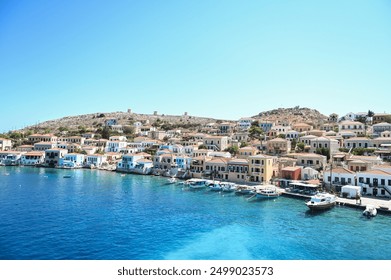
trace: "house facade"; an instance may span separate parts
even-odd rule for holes
[[[261,155],[254,155],[256,156],[251,156],[248,158],[249,164],[249,181],[254,182],[265,183],[269,182],[272,178],[273,174],[273,161],[272,157]]]

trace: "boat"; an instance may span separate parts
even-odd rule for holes
[[[64,175],[63,178],[71,178],[71,175]]]
[[[208,188],[212,191],[222,191],[222,186],[220,182],[216,181],[213,182],[208,184]]]
[[[225,192],[234,192],[236,190],[237,186],[235,183],[225,182],[221,182],[220,184],[222,188],[222,191]]]
[[[363,212],[363,215],[367,217],[373,217],[377,215],[377,210],[375,206],[370,204],[368,204]]]
[[[254,191],[254,188],[249,186],[243,185],[239,185],[236,187],[235,194],[240,195],[246,195],[251,194],[252,191]]]
[[[328,209],[336,205],[336,197],[335,195],[323,192],[324,193],[318,193],[312,196],[311,197],[310,201],[306,202],[306,205],[312,210],[323,210]]]
[[[208,185],[209,181],[210,180],[203,179],[191,178],[193,179],[189,179],[184,183],[192,189],[197,189],[204,188]]]
[[[256,197],[259,198],[276,198],[280,196],[280,194],[277,189],[276,187],[272,186],[269,186],[258,189],[255,193]]]
[[[169,184],[173,184],[177,182],[177,179],[174,177],[172,177],[167,180]]]

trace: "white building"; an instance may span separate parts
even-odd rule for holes
[[[387,197],[391,197],[391,173],[386,172],[382,170],[368,170],[370,171],[360,172],[357,173],[358,185],[362,187],[363,194],[369,194],[373,196]]]
[[[341,133],[344,131],[350,131],[356,134],[356,136],[364,136],[365,134],[365,127],[363,123],[354,121],[342,121],[339,125],[339,132]]]
[[[96,154],[92,155],[87,155],[86,160],[85,166],[91,168],[97,168],[102,167],[103,164],[107,163],[107,156],[105,155],[99,155]]]
[[[84,154],[80,154],[72,153],[71,154],[67,154],[63,157],[65,158],[60,159],[59,167],[78,168],[80,168],[84,166],[86,156]]]
[[[241,118],[240,120],[239,118],[238,125],[237,123],[239,130],[248,130],[251,126],[251,125],[254,121],[254,119],[250,118]]]
[[[45,152],[41,151],[31,151],[26,153],[21,156],[21,164],[24,165],[29,166],[33,166],[41,164],[43,164],[45,159]]]
[[[2,138],[0,138],[0,151],[4,151],[11,150],[12,146],[12,141],[8,139]]]
[[[107,143],[105,148],[105,152],[120,152],[125,149],[126,149],[127,145],[127,142],[125,141],[109,140]]]

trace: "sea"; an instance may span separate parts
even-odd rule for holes
[[[229,193],[212,192],[206,189],[192,190],[177,184],[168,184],[167,178],[151,176],[124,174],[114,172],[82,169],[76,170],[50,169],[27,167],[0,167],[0,259],[5,260],[286,260],[391,260],[391,216],[379,214],[371,219],[363,217],[361,210],[339,206],[323,212],[313,213],[308,210],[303,200],[285,197],[269,200],[258,200]]]

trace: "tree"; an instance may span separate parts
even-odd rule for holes
[[[301,152],[304,151],[305,145],[304,143],[300,142],[296,144],[296,149]]]
[[[260,139],[260,135],[264,132],[263,131],[259,126],[259,122],[258,121],[254,121],[251,125],[251,126],[249,130],[249,137],[253,139]]]
[[[238,146],[234,145],[236,146],[231,146],[225,149],[224,151],[231,153],[231,155],[235,156],[238,152],[239,150]]]
[[[106,126],[102,129],[101,134],[103,139],[109,139],[111,135],[111,131],[109,127]]]
[[[330,150],[327,148],[317,148],[315,152],[317,154],[319,154],[327,157],[327,159],[330,159]]]
[[[207,149],[207,146],[203,144],[199,145],[198,149],[200,150],[201,149]]]

